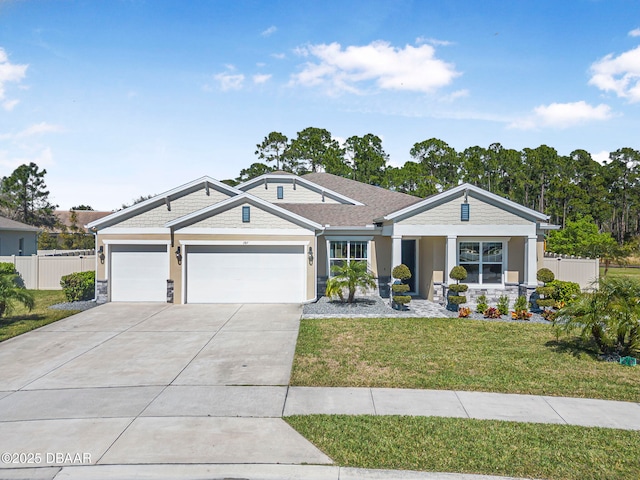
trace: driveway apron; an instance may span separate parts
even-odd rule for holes
[[[89,310],[0,344],[0,409],[0,451],[18,455],[0,463],[0,468],[40,468],[58,466],[176,463],[188,464],[245,463],[330,464],[331,460],[281,420],[298,331],[301,308],[297,305],[183,305],[110,303]]]

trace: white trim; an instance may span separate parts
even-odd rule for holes
[[[237,245],[246,246],[258,246],[262,245],[267,246],[288,246],[309,245],[310,241],[272,241],[258,240],[254,241],[248,240],[180,240],[178,244],[187,246],[191,245],[196,246],[233,246]]]
[[[96,233],[100,235],[109,234],[118,234],[122,235],[133,234],[137,235],[140,234],[170,234],[170,229],[161,227],[107,227],[101,230]]]
[[[365,204],[332,190],[328,189],[320,185],[293,174],[278,174],[268,173],[252,179],[238,185],[235,188],[244,192],[249,188],[261,182],[266,182],[267,184],[269,180],[278,180],[282,183],[291,183],[299,185],[304,185],[310,189],[315,191],[320,194],[329,196],[335,200],[342,200],[353,205],[362,206]]]
[[[235,228],[208,228],[186,227],[174,231],[175,234],[191,234],[214,235],[244,235],[248,236],[265,235],[290,236],[308,236],[315,235],[314,230],[307,230],[302,228],[298,229],[269,229]]]
[[[114,244],[117,245],[128,245],[126,244],[135,245],[157,245],[162,244],[169,245],[171,244],[170,240],[138,240],[116,239],[103,239],[102,242],[106,245]]]
[[[450,236],[473,236],[478,237],[491,236],[495,236],[497,232],[510,237],[535,235],[536,230],[536,226],[533,222],[529,225],[401,225],[395,224],[393,227],[393,235],[416,237],[441,236],[445,237]]]
[[[360,236],[354,235],[344,236],[329,236],[325,235],[325,239],[332,241],[348,241],[352,240],[357,241],[372,241],[374,237],[370,236]]]
[[[195,192],[205,187],[205,183],[211,184],[214,188],[222,193],[228,193],[231,197],[242,193],[240,190],[225,184],[208,176],[204,176],[197,179],[160,194],[141,202],[97,220],[85,225],[86,228],[91,229],[96,228],[105,223],[109,223],[122,217],[130,217],[135,212],[151,207],[155,207],[163,204],[167,201],[165,199],[171,196],[177,195],[193,188]],[[181,198],[181,195],[174,198]]]
[[[426,210],[430,207],[444,202],[451,198],[457,198],[458,194],[463,194],[466,192],[473,192],[479,197],[483,197],[495,203],[501,204],[526,216],[531,217],[537,220],[547,221],[550,217],[538,211],[530,209],[512,201],[475,186],[468,183],[463,184],[453,188],[387,215],[382,218],[385,220],[401,219],[403,217],[409,217],[414,215],[420,211]]]

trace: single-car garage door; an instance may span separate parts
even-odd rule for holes
[[[169,273],[169,262],[166,245],[112,245],[110,249],[110,267],[111,301],[166,302],[167,280]]]
[[[305,300],[306,286],[306,266],[303,245],[235,245],[233,246],[187,246],[186,262],[187,303],[298,303]]]

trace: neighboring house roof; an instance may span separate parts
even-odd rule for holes
[[[472,192],[478,198],[485,199],[492,203],[501,205],[502,207],[512,211],[517,212],[526,217],[534,219],[538,221],[547,221],[549,216],[540,212],[530,209],[510,200],[475,186],[467,183],[458,186],[427,198],[405,208],[390,213],[378,219],[379,221],[386,220],[393,220],[398,218],[411,216],[415,213],[445,202],[452,198],[455,198],[467,192]]]
[[[284,203],[278,204],[283,208],[314,221],[322,225],[359,227],[373,224],[375,219],[383,216],[421,201],[421,198],[393,191],[326,173],[311,173],[301,177],[304,179],[353,199],[364,205],[309,204],[290,204]]]
[[[94,222],[112,214],[114,212],[77,210],[75,212],[77,217],[76,226],[80,228],[87,233],[89,232],[85,225]],[[53,212],[57,218],[59,223],[69,228],[72,228],[71,215],[71,211],[61,210],[57,210]],[[56,227],[48,230],[54,233],[59,233],[62,231],[60,227]]]
[[[20,231],[33,232],[37,232],[41,230],[37,227],[36,227],[3,217],[0,216],[0,230]]]

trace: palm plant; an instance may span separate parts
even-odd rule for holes
[[[0,318],[6,315],[10,315],[13,311],[15,307],[15,303],[20,303],[30,310],[34,307],[34,299],[32,294],[24,288],[18,285],[17,281],[18,275],[14,274],[0,274]]]
[[[344,303],[344,295],[343,291],[345,288],[348,292],[347,302],[353,304],[357,287],[366,288],[376,288],[375,278],[369,270],[365,261],[351,261],[331,266],[332,277],[327,282],[326,290],[325,294],[330,297],[338,296]]]
[[[555,322],[558,327],[566,332],[579,331],[582,337],[593,339],[601,352],[606,354],[616,353],[622,356],[637,354],[640,350],[640,280],[630,277],[614,277],[602,279],[597,291],[580,294],[574,302],[561,309]]]

